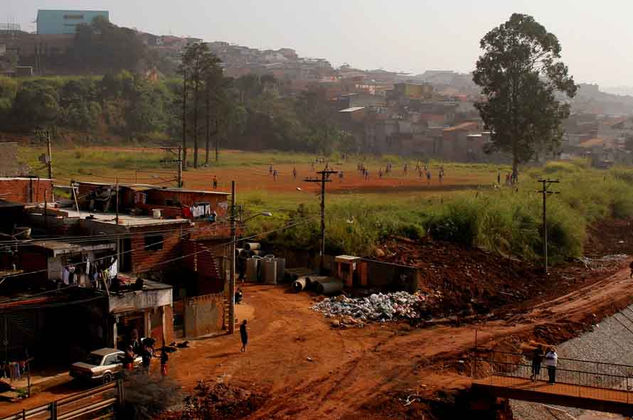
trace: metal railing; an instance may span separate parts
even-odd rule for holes
[[[510,388],[531,389],[543,392],[550,392],[589,398],[597,398],[629,403],[633,401],[633,366],[569,358],[558,358],[555,376],[555,383],[559,385],[554,389],[549,390],[544,382],[548,382],[549,378],[547,367],[542,362],[538,374],[535,378],[535,382],[531,381],[532,373],[532,363],[530,354],[496,351],[487,351],[477,350],[473,356],[472,374],[473,378],[480,379],[484,378],[492,384]]]
[[[123,386],[122,379],[118,381],[107,384],[54,401],[48,404],[15,413],[0,419],[1,420],[71,420],[99,412],[105,412],[112,409],[117,405],[123,401]]]

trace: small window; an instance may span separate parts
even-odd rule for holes
[[[163,235],[145,235],[144,240],[145,246],[145,250],[150,251],[155,251],[163,249],[163,242],[164,240]]]
[[[82,14],[76,14],[72,15],[64,15],[64,19],[78,20],[82,20],[84,17],[84,15]]]

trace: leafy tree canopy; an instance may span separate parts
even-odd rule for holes
[[[575,95],[577,88],[565,65],[560,59],[561,47],[555,35],[549,32],[531,16],[520,14],[513,14],[508,21],[488,32],[479,43],[484,53],[479,57],[473,77],[474,82],[481,87],[485,99],[475,105],[479,111],[485,125],[491,132],[492,149],[511,153],[513,157],[513,172],[516,177],[518,164],[529,160],[539,151],[552,151],[558,147],[563,131],[560,123],[569,116],[570,109],[569,104],[558,100],[557,94],[571,98]]]

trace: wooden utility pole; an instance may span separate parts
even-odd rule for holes
[[[46,130],[47,148],[47,156],[48,178],[51,179],[53,178],[52,163],[52,148],[51,141],[50,130]]]
[[[235,265],[236,235],[236,214],[235,185],[235,181],[231,181],[231,196],[230,219],[231,240],[229,248],[230,256],[229,293],[229,321],[228,330],[229,334],[233,334],[235,329]]]
[[[178,165],[177,184],[178,188],[182,188],[183,186],[182,171],[183,173],[183,150],[182,146],[178,146]]]
[[[177,159],[162,159],[161,162],[162,164],[177,163],[177,174],[176,179],[178,188],[183,188],[183,167],[184,163],[183,154],[184,151],[182,146],[177,146],[177,152],[174,152],[173,147],[162,147],[161,149],[166,151],[170,153],[177,153]]]
[[[119,185],[118,178],[116,178],[116,202],[116,211],[115,222],[117,226],[119,223]]]
[[[551,191],[549,190],[549,186],[552,184],[561,182],[559,180],[541,179],[536,182],[540,182],[542,186],[541,190],[537,191],[538,193],[542,194],[542,213],[543,235],[543,245],[544,267],[544,272],[547,276],[548,272],[548,238],[547,215],[547,196],[551,194],[559,194],[559,192]]]
[[[325,229],[326,231],[325,222],[325,184],[333,181],[328,177],[332,174],[336,174],[339,172],[337,171],[325,169],[316,173],[320,175],[320,178],[306,178],[304,182],[320,183],[321,187],[320,196],[321,196],[320,205],[321,228],[320,249],[319,256],[320,254],[320,273],[323,274],[324,270],[325,241]]]

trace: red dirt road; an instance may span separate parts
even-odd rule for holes
[[[199,380],[220,379],[268,394],[265,403],[251,418],[355,418],[359,416],[378,418],[404,413],[415,406],[404,407],[395,395],[417,393],[431,398],[437,390],[448,391],[468,386],[470,379],[456,373],[454,366],[474,345],[476,329],[480,345],[491,346],[510,342],[517,343],[534,337],[553,343],[560,342],[580,333],[590,324],[633,302],[633,286],[628,269],[623,268],[615,274],[587,281],[585,285],[568,294],[536,304],[529,310],[517,313],[505,319],[459,326],[442,326],[414,328],[404,323],[371,325],[361,329],[332,329],[327,319],[310,308],[315,299],[307,294],[290,294],[281,286],[250,285],[245,287],[245,304],[238,306],[237,317],[249,320],[250,341],[247,353],[240,353],[239,334],[193,341],[190,348],[180,350],[170,358],[170,376],[182,384],[184,393],[190,392]],[[67,385],[63,385],[21,403],[0,403],[0,416],[60,398],[77,390]]]
[[[357,416],[382,417],[381,406],[392,406],[394,393],[402,392],[428,394],[439,389],[452,389],[467,386],[469,378],[455,374],[451,366],[473,346],[476,328],[480,344],[487,345],[509,339],[528,339],[536,335],[551,342],[560,342],[578,333],[594,320],[593,315],[598,319],[633,302],[633,284],[628,277],[628,270],[623,269],[616,274],[591,283],[571,293],[537,305],[531,310],[508,319],[457,327],[444,326],[418,329],[404,324],[374,325],[361,329],[336,330],[318,313],[311,311],[312,298],[308,294],[290,295],[280,287],[252,286],[245,288],[247,308],[254,308],[253,314],[249,316],[250,342],[247,353],[240,353],[239,334],[194,342],[191,348],[181,351],[172,358],[173,375],[187,390],[191,390],[198,380],[219,378],[268,393],[269,398],[263,407],[254,414],[252,418],[336,418]]]

